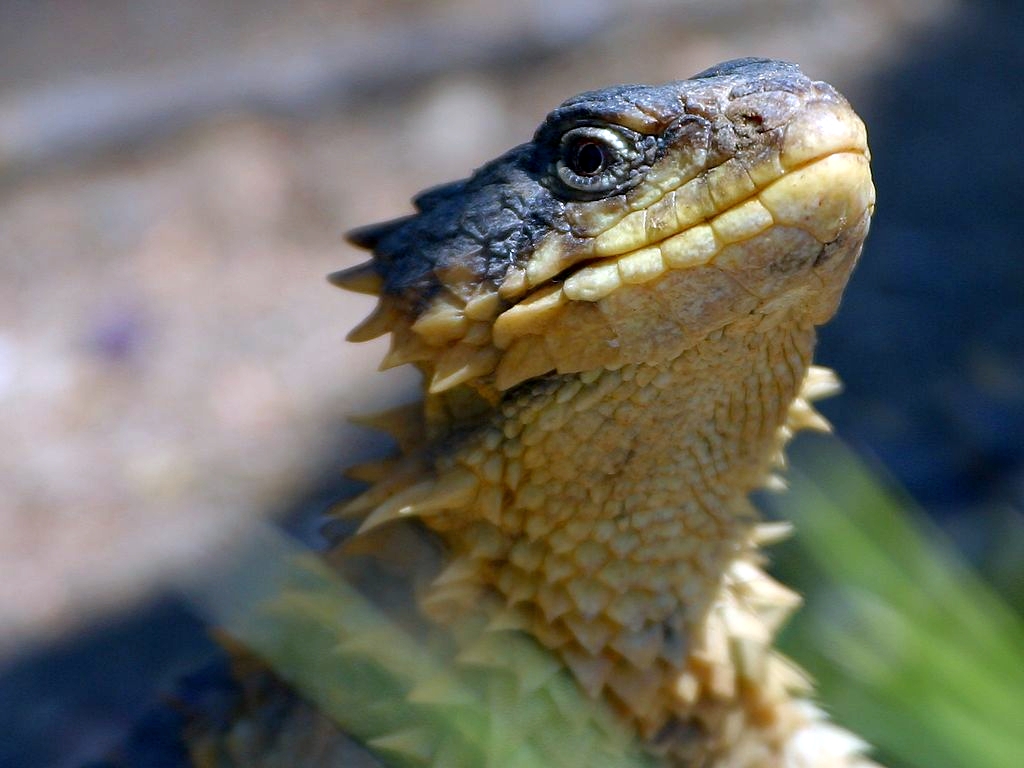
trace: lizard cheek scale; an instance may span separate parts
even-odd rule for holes
[[[580,94],[553,110],[531,140],[484,166],[471,177],[422,193],[408,217],[355,231],[350,239],[373,252],[371,261],[332,276],[333,283],[379,297],[377,308],[349,338],[392,337],[384,367],[409,363],[423,371],[423,402],[379,419],[398,434],[402,454],[379,469],[362,469],[375,483],[340,513],[362,520],[361,535],[387,536],[413,521],[431,530],[443,545],[448,565],[420,596],[421,611],[445,627],[476,627],[456,633],[461,644],[491,633],[524,632],[551,651],[587,694],[608,704],[665,765],[758,768],[869,765],[859,740],[829,723],[812,703],[805,674],[772,647],[775,633],[800,598],[762,572],[759,547],[779,537],[779,526],[761,523],[747,495],[777,481],[786,442],[797,429],[829,429],[810,403],[839,388],[831,371],[811,365],[816,326],[832,317],[863,244],[875,202],[864,126],[841,94],[785,62],[747,58],[719,65],[688,80],[657,86],[628,85]]]

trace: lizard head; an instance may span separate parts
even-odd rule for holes
[[[813,326],[832,316],[860,250],[874,205],[865,129],[844,98],[827,84],[810,80],[793,64],[747,58],[719,65],[686,80],[659,86],[628,85],[580,94],[550,113],[531,140],[478,169],[470,178],[425,191],[415,199],[416,214],[354,231],[349,240],[374,252],[371,262],[332,275],[333,283],[380,296],[377,310],[349,336],[357,341],[392,332],[392,346],[383,367],[413,362],[426,373],[432,395],[467,386],[492,402],[520,382],[554,372],[563,374],[673,358],[718,329],[741,320],[769,326],[783,318]]]

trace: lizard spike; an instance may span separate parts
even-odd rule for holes
[[[561,585],[546,583],[539,588],[537,599],[537,603],[543,613],[545,620],[550,623],[574,609],[574,604]]]
[[[360,482],[371,484],[378,482],[386,478],[392,471],[397,463],[397,459],[391,458],[371,461],[358,464],[348,468],[344,472],[344,477]]]
[[[508,347],[515,338],[530,335],[542,335],[560,311],[568,302],[560,285],[554,285],[537,291],[511,307],[498,316],[493,325],[493,333],[496,345],[502,348]]]
[[[411,326],[412,330],[430,344],[436,346],[455,341],[463,337],[469,329],[469,321],[465,315],[463,306],[453,294],[445,293],[433,298],[429,306],[424,313],[419,316]]]
[[[758,618],[769,632],[774,632],[781,628],[790,617],[801,602],[796,594],[792,593],[797,599],[790,603],[778,602],[775,603],[765,602],[754,607]]]
[[[420,599],[419,604],[424,614],[441,623],[448,624],[466,613],[468,608],[479,604],[484,590],[482,585],[471,582],[459,582],[438,587],[428,592]]]
[[[424,341],[400,324],[392,329],[392,336],[389,350],[384,357],[379,365],[379,370],[384,371],[409,363],[413,363],[428,360],[436,354],[436,350],[431,349]]]
[[[588,654],[597,655],[608,645],[612,634],[612,627],[604,621],[595,621],[583,619],[577,613],[563,619],[563,621],[573,634],[576,640]]]
[[[641,718],[649,717],[657,711],[660,697],[661,683],[661,670],[656,668],[617,670],[621,673],[611,676],[608,681],[609,688],[629,707],[630,711]]]
[[[498,581],[499,587],[508,604],[512,605],[532,599],[535,595],[538,587],[537,580],[533,575],[515,568],[507,568],[502,571]]]
[[[417,502],[427,497],[433,486],[433,481],[424,481],[408,488],[391,497],[374,509],[363,521],[357,533],[362,534],[380,525],[402,517],[418,516],[421,512],[417,507]]]
[[[737,686],[736,673],[733,661],[729,658],[720,663],[710,664],[705,672],[703,684],[711,697],[726,700],[734,698],[737,694]]]
[[[438,394],[462,384],[490,373],[494,370],[498,360],[498,351],[492,348],[482,349],[465,345],[456,345],[443,354],[437,362],[434,375],[429,386],[429,394]]]
[[[358,265],[331,273],[327,277],[328,282],[337,287],[354,292],[369,295],[380,295],[383,284],[383,280],[377,270],[373,261],[368,261]]]
[[[792,611],[802,603],[802,599],[800,595],[769,576],[757,568],[759,578],[753,579],[745,583],[745,587],[749,590],[751,602],[759,606],[773,606]]]
[[[529,630],[532,626],[533,622],[529,612],[521,606],[511,606],[499,611],[488,623],[486,627],[486,631],[491,632],[500,632],[512,630]]]
[[[529,336],[515,340],[503,354],[495,374],[495,385],[501,390],[506,390],[525,380],[541,375],[555,369],[556,363],[536,336]]]
[[[790,406],[787,416],[787,426],[794,431],[804,429],[830,434],[833,428],[826,418],[815,409],[808,400],[802,397],[797,397]]]
[[[790,692],[785,685],[784,674],[777,662],[778,654],[769,650],[765,655],[765,662],[761,677],[758,679],[758,683],[762,700],[774,702],[784,700]]]
[[[560,648],[575,641],[573,634],[568,630],[563,622],[560,621],[555,623],[535,623],[531,631],[541,644],[552,649]]]
[[[800,396],[810,402],[830,397],[842,391],[842,384],[833,370],[822,366],[810,365],[801,388]]]
[[[455,658],[458,663],[470,666],[499,669],[507,669],[509,665],[508,653],[509,649],[504,642],[504,638],[495,633],[488,633],[483,635],[463,649],[459,651]]]
[[[476,581],[479,574],[479,569],[478,564],[468,558],[456,558],[442,570],[440,574],[432,582],[433,586],[441,587],[464,582],[471,582]]]
[[[350,417],[349,421],[353,424],[386,433],[396,441],[400,449],[406,453],[413,447],[425,441],[424,427],[422,421],[423,404],[419,400],[396,407],[370,414]]]
[[[763,522],[755,525],[751,532],[751,540],[757,546],[768,546],[782,541],[790,537],[793,531],[793,526],[790,522],[781,521],[767,523]]]
[[[781,448],[771,455],[770,462],[772,467],[779,470],[785,470],[789,464],[784,450]]]
[[[771,472],[763,481],[762,488],[770,492],[782,493],[788,489],[788,485],[785,479],[779,475]]]
[[[675,680],[674,689],[675,694],[685,706],[690,707],[694,706],[697,701],[701,691],[701,685],[699,680],[692,670],[686,669],[681,672]]]
[[[469,325],[465,335],[462,339],[463,343],[479,347],[486,346],[491,344],[491,326],[489,322],[485,321],[472,321]]]
[[[515,676],[517,684],[521,697],[525,697],[540,690],[561,672],[562,666],[557,657],[549,653],[536,653],[525,663],[516,666],[512,671]]]
[[[363,342],[377,338],[392,330],[395,326],[399,316],[397,311],[382,299],[372,312],[349,332],[345,339],[351,342]]]
[[[393,472],[382,482],[378,483],[352,499],[344,502],[332,509],[332,514],[342,518],[351,518],[360,516],[370,511],[415,481],[420,476],[422,471],[417,462],[407,461],[400,461],[395,467]]]
[[[337,516],[341,518],[353,518],[362,516],[374,508],[384,497],[379,496],[379,490],[380,486],[373,486],[365,492],[339,505],[333,512]]]
[[[819,412],[811,407],[806,415],[806,421],[802,424],[802,428],[827,434],[831,434],[833,430],[830,422]]]
[[[447,485],[440,485],[445,480],[425,480],[400,491],[370,513],[358,528],[359,535],[384,523],[403,517],[418,517],[461,506],[472,499],[479,483],[474,474],[464,471],[459,475],[446,480]]]
[[[771,633],[778,629],[802,602],[800,595],[776,581],[752,564],[738,564],[733,565],[733,575],[736,580],[736,591],[738,597],[764,627],[767,632]]]
[[[592,697],[596,697],[603,688],[612,670],[613,665],[611,659],[606,656],[595,657],[581,649],[569,648],[562,651],[563,659],[572,671],[577,681],[587,694]]]
[[[498,295],[492,291],[485,290],[470,298],[467,302],[464,310],[466,315],[470,320],[487,322],[489,327],[490,321],[496,316],[500,307],[500,299]]]
[[[382,503],[367,516],[360,527],[359,534],[395,519],[415,516],[420,517],[464,506],[474,499],[478,491],[479,481],[475,475],[466,470],[455,469],[440,478],[420,482],[399,492]]]
[[[810,694],[814,687],[811,679],[805,671],[780,653],[773,653],[769,660],[767,674],[769,680],[776,680],[778,686],[787,692],[802,695]]]
[[[729,602],[722,614],[722,618],[726,631],[733,643],[739,638],[747,640],[753,640],[763,644],[770,641],[768,630],[751,609],[736,602]]]
[[[708,667],[723,665],[728,663],[728,643],[720,613],[716,611],[708,615],[700,636],[696,639],[696,643],[692,655],[694,659],[700,660],[702,664]]]
[[[490,521],[496,521],[499,519],[504,506],[504,493],[502,488],[494,485],[485,485],[481,490],[477,500],[477,508],[482,519]]]
[[[638,633],[628,632],[619,632],[609,645],[632,665],[639,669],[647,668],[653,665],[664,644],[662,635],[663,631],[661,625],[654,625],[645,630]]]
[[[476,497],[480,484],[479,480],[476,475],[467,470],[457,468],[446,472],[434,482],[430,496],[419,504],[419,508],[427,512],[462,508],[469,504]]]
[[[386,221],[357,227],[345,233],[345,239],[350,243],[358,247],[371,250],[376,248],[382,239],[398,231],[406,224],[416,217],[412,215],[407,215]]]

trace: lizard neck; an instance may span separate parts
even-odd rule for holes
[[[785,441],[787,414],[808,368],[815,332],[788,317],[781,321],[752,317],[715,332],[701,344],[668,361],[554,378],[525,386],[505,399],[493,421],[444,461],[473,471],[481,480],[481,489],[468,507],[427,519],[454,549],[454,561],[425,600],[427,611],[447,622],[491,595],[504,625],[521,627],[558,652],[590,694],[605,694],[653,731],[680,710],[666,691],[705,641],[696,636],[722,592],[731,565],[752,555],[751,530],[755,518],[746,496],[764,482]]]

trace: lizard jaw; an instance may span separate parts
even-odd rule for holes
[[[678,212],[674,232],[652,242],[651,214],[624,219],[594,239],[592,249],[599,256],[575,264],[498,316],[493,327],[493,344],[503,352],[495,373],[498,389],[505,389],[548,370],[564,373],[676,356],[727,323],[752,314],[770,315],[799,306],[813,325],[831,318],[860,250],[875,200],[866,151],[853,146],[814,158],[749,192],[751,173],[738,174],[735,167],[719,166],[662,198]],[[729,175],[734,183],[727,191],[742,199],[714,215],[692,201],[697,197],[711,198],[708,189],[726,188]],[[552,251],[559,249],[558,239],[553,238],[541,246]],[[581,329],[586,328],[588,344],[580,344]],[[639,228],[648,229],[647,240],[640,239]]]

